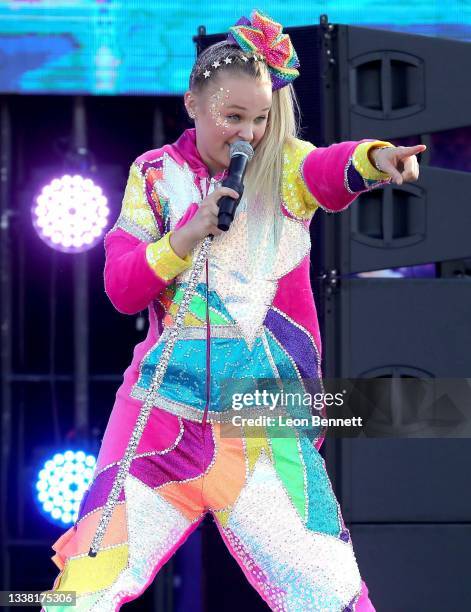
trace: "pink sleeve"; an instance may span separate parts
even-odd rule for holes
[[[134,314],[146,308],[171,281],[166,281],[158,277],[148,263],[146,257],[147,243],[140,240],[122,229],[118,228],[106,234],[105,241],[106,260],[104,272],[105,290],[110,300],[117,310],[125,314]]]
[[[358,141],[346,141],[325,147],[320,147],[310,151],[303,163],[302,170],[302,176],[309,190],[323,209],[332,212],[338,212],[347,208],[358,196],[362,192],[388,181],[389,177],[377,171],[369,162],[367,156],[368,149],[383,145],[394,146],[389,143],[368,139]]]
[[[117,310],[125,314],[134,314],[143,310],[172,282],[173,278],[165,279],[157,273],[156,269],[150,266],[146,253],[149,243],[142,241],[126,231],[118,227],[105,236],[105,249],[106,257],[104,273],[105,290],[110,300]],[[192,202],[174,228],[177,229],[190,220],[198,209],[198,205]]]

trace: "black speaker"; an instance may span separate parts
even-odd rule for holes
[[[311,225],[312,251],[311,280],[322,329],[324,351],[323,368],[325,377],[455,378],[463,382],[471,375],[469,348],[471,340],[471,283],[465,263],[471,256],[471,215],[469,203],[471,175],[448,163],[452,140],[440,151],[440,144],[448,140],[443,130],[471,129],[471,88],[464,77],[471,63],[471,45],[463,42],[330,23],[324,14],[316,25],[286,28],[300,60],[300,77],[293,83],[301,106],[303,130],[300,137],[320,147],[346,140],[373,138],[390,141],[396,145],[424,142],[429,148],[422,158],[419,182],[380,187],[358,197],[347,210],[337,215],[318,210]],[[469,440],[327,440],[324,445],[328,468],[351,533],[361,571],[376,609],[384,611],[438,612],[463,609],[471,594],[464,572],[466,552],[470,545],[471,497],[466,491]],[[436,279],[362,278],[358,273],[426,263],[435,263]],[[203,28],[195,39],[199,52],[226,35],[206,36]],[[462,271],[451,278],[439,278],[440,274],[451,276],[450,269]]]

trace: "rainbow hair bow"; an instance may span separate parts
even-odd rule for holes
[[[287,85],[300,75],[297,69],[300,64],[289,35],[282,33],[282,26],[260,11],[254,10],[249,21],[246,17],[241,17],[235,25],[229,28],[228,41],[239,45],[242,51],[258,53],[264,57],[272,77],[272,90],[279,89]]]

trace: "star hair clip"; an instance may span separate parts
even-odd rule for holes
[[[222,61],[224,65],[232,64],[232,61],[236,59],[240,59],[240,61],[244,61],[246,64],[251,58],[254,61],[263,61],[264,59],[263,55],[258,56],[255,54],[249,58],[245,55],[240,58],[237,56],[232,57],[227,55]],[[214,71],[221,66],[221,61],[217,60],[210,65],[214,68]],[[211,72],[207,67],[203,73],[205,79],[210,77]]]

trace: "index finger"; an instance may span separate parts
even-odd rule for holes
[[[427,147],[423,144],[419,144],[419,145],[400,147],[401,150],[398,153],[401,158],[406,157],[407,157],[421,153],[425,151]]]

